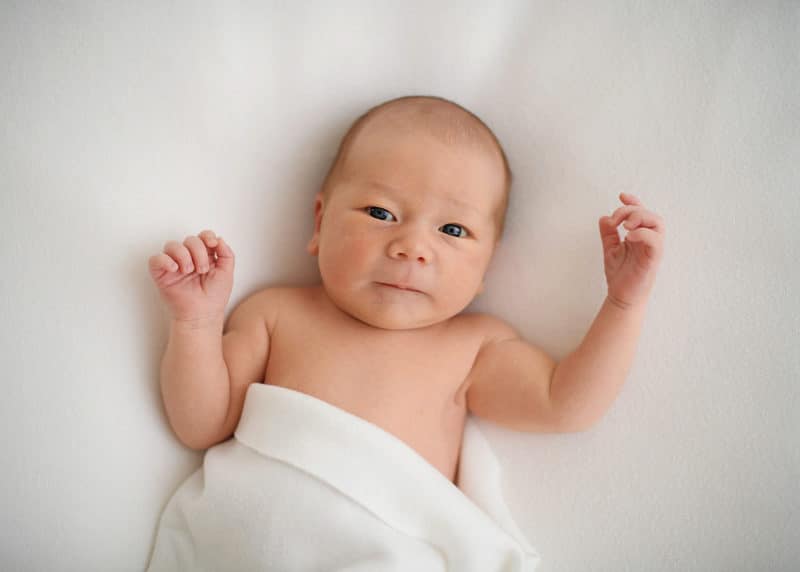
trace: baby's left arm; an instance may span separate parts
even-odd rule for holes
[[[511,328],[498,320],[484,317],[490,335],[479,353],[468,379],[467,400],[468,409],[477,415],[517,430],[556,432],[585,430],[601,418],[615,399],[630,369],[644,316],[646,305],[663,252],[664,223],[659,216],[645,209],[637,197],[623,193],[620,197],[625,206],[619,208],[609,217],[601,217],[599,223],[604,255],[608,294],[597,316],[579,347],[557,364],[542,351],[521,339]],[[620,241],[616,226],[624,222],[629,232],[624,241]]]

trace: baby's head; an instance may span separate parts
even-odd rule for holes
[[[502,233],[512,175],[504,153],[494,134],[473,114],[454,103],[435,97],[410,96],[385,102],[362,115],[347,132],[316,199],[314,233],[307,250],[318,257],[321,276],[327,295],[341,310],[370,325],[387,329],[412,329],[440,323],[462,311],[482,288],[483,276]]]

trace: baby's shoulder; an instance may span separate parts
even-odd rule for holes
[[[307,287],[283,286],[271,286],[255,291],[241,303],[246,304],[262,315],[269,325],[273,325],[277,320],[279,315],[285,315],[290,314],[302,306],[314,295],[313,288]]]
[[[254,292],[251,296],[258,299],[264,303],[276,303],[287,302],[312,295],[314,287],[292,286],[269,286]]]
[[[479,312],[461,313],[453,318],[451,324],[455,330],[471,336],[475,336],[481,339],[481,345],[490,342],[516,338],[520,335],[509,323],[496,316],[490,314]]]

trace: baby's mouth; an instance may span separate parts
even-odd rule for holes
[[[423,293],[419,290],[415,289],[408,285],[402,284],[387,283],[377,282],[379,285],[399,290],[418,293]]]

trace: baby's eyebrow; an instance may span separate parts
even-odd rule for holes
[[[442,198],[447,202],[450,203],[456,207],[478,213],[479,211],[475,206],[471,204],[451,196],[446,196]],[[375,181],[370,181],[366,184],[371,187],[378,188],[396,196],[402,196],[402,191],[389,185]]]
[[[402,195],[402,191],[396,188],[386,184],[375,181],[367,181],[367,186],[387,191],[391,194]]]

